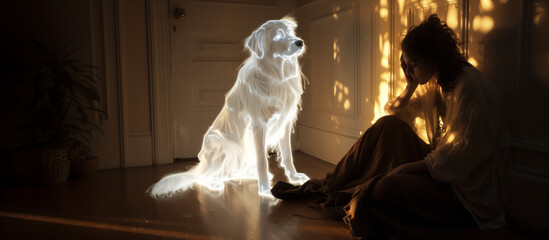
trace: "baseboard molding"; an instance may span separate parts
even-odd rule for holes
[[[324,131],[319,129],[302,125],[298,125],[297,130],[299,137],[299,147],[300,151],[332,164],[337,164],[346,153],[351,146],[356,142],[357,138],[350,137],[332,132],[328,131]]]
[[[518,172],[512,171],[510,178],[510,188],[509,211],[510,216],[528,224],[535,226],[545,231],[549,231],[549,222],[547,215],[549,212],[549,190],[549,182],[541,181],[537,178],[523,172]]]
[[[545,231],[549,231],[549,219],[546,217],[549,212],[549,176],[549,142],[543,139],[527,138],[513,138],[511,142],[511,148],[513,155],[512,167],[510,179],[510,192],[509,215],[523,222],[539,228]]]

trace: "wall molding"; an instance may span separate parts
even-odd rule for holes
[[[197,111],[206,110],[218,110],[222,108],[224,101],[226,93],[230,90],[234,83],[225,81],[215,81],[211,82],[205,81],[197,81],[192,84],[192,105],[193,109]]]
[[[301,7],[316,1],[317,0],[297,0],[299,8],[300,7]]]
[[[549,229],[546,213],[549,209],[546,204],[549,200],[549,195],[547,191],[549,184],[549,166],[547,157],[549,154],[549,141],[545,139],[522,137],[512,137],[511,142],[511,149],[513,156],[511,167],[510,181],[510,190],[509,215],[512,217],[545,230]]]
[[[310,10],[311,8],[319,6],[319,5],[327,3],[330,0],[297,0],[298,2],[297,1],[298,8],[297,6],[296,11],[303,11]]]
[[[152,136],[152,132],[150,131],[146,131],[142,132],[133,132],[128,134],[128,137],[147,137]]]
[[[511,146],[514,148],[529,150],[536,152],[545,153],[545,154],[549,153],[549,141],[545,139],[534,138],[524,137],[512,137],[511,142]]]
[[[201,31],[199,32],[190,32],[190,47],[189,52],[190,52],[192,61],[242,61],[246,58],[247,54],[244,54],[243,45],[243,41],[249,34],[242,32],[205,32]]]
[[[170,102],[170,98],[172,94],[171,66],[169,16],[169,4],[168,0],[146,0],[147,14],[148,61],[149,67],[149,75],[151,102],[151,122],[153,153],[153,164],[160,164],[173,163],[173,155],[172,116]]]
[[[356,31],[358,40],[357,45],[357,57],[356,55],[357,63],[357,76],[356,99],[356,117],[366,121],[373,118],[372,114],[367,112],[366,109],[374,109],[375,103],[375,88],[373,79],[375,79],[374,62],[370,59],[374,56],[373,49],[376,49],[374,44],[377,42],[370,36],[374,36],[376,22],[374,16],[374,12],[370,11],[361,14],[362,6],[357,6],[357,22],[358,22]],[[363,21],[365,25],[369,23],[368,28],[362,25]],[[365,41],[361,48],[360,40]],[[366,32],[360,29],[369,29]],[[365,102],[365,98],[370,101]],[[369,78],[369,81],[365,80]]]
[[[197,1],[195,0],[195,2],[206,3],[219,3],[238,4],[255,5],[259,5],[276,6],[277,4],[277,0],[201,0]]]
[[[308,154],[318,158],[326,162],[336,165],[349,149],[356,141],[356,137],[348,137],[340,134],[325,130],[301,125],[297,130],[299,135],[306,135],[311,137],[302,142],[301,136],[299,139],[300,150]],[[331,149],[328,151],[318,151],[318,149]]]
[[[374,64],[373,57],[377,54],[372,49],[377,42],[378,35],[372,35],[377,27],[371,21],[375,14],[373,6],[377,3],[351,0],[340,1],[332,0],[318,0],[300,3],[298,16],[303,30],[303,37],[308,39],[309,50],[306,55],[304,72],[310,80],[311,86],[307,88],[303,98],[303,110],[300,114],[297,126],[300,137],[300,147],[302,151],[335,164],[348,149],[371,124],[373,110],[369,111],[363,108],[367,106],[374,106],[376,89],[372,88],[374,72],[372,71]],[[364,12],[368,7],[372,7],[370,11]]]
[[[95,136],[101,144],[92,143],[93,153],[101,159],[99,163],[99,168],[116,168],[124,165],[123,157],[124,142],[122,136],[123,131],[121,105],[120,61],[118,19],[118,4],[117,0],[113,1],[103,0],[89,0],[90,20],[90,55],[91,59],[90,64],[97,66],[101,69],[100,76],[105,79],[99,86],[101,101],[97,107],[105,111],[107,115],[101,126],[105,136],[97,134]],[[98,121],[98,115],[94,116]]]
[[[123,149],[122,167],[144,166],[146,161],[151,165],[154,158],[151,153],[154,151],[153,140],[153,136],[145,136],[141,138],[130,137],[134,132],[153,131],[153,126],[154,117],[152,112],[153,102],[151,92],[150,39],[148,34],[149,28],[148,24],[149,20],[149,7],[146,1],[116,0],[117,8],[117,29],[118,39],[117,39],[119,59],[120,85],[120,109],[122,129]]]
[[[91,65],[99,67],[100,71],[98,75],[103,78],[104,82],[100,82],[99,89],[101,102],[99,108],[107,113],[107,118],[110,118],[109,109],[107,98],[107,89],[105,67],[105,50],[104,43],[105,39],[104,35],[103,12],[102,10],[103,6],[103,2],[96,0],[90,0],[89,4],[90,8],[90,47]]]
[[[543,169],[531,167],[532,166],[549,166],[549,159],[546,157],[549,156],[549,141],[545,139],[522,137],[511,137],[511,146],[513,157],[512,172],[529,178],[533,180],[549,184],[549,167]]]
[[[329,126],[321,124],[314,124],[303,122],[298,122],[297,125],[300,126],[305,127],[319,131],[320,131],[336,135],[355,139],[357,141],[361,134],[357,134],[357,129],[343,128],[334,129],[333,126]]]
[[[512,174],[521,175],[521,176],[529,178],[535,181],[541,182],[547,184],[549,184],[549,174],[545,171],[529,167],[518,165],[516,165],[516,164],[512,166]]]
[[[358,4],[347,4],[348,5],[338,6],[328,11],[324,8],[309,18],[310,27],[315,30],[313,35],[323,31],[326,27],[326,34],[331,34],[330,39],[333,39],[333,43],[329,46],[325,46],[327,42],[322,42],[322,47],[328,47],[333,48],[333,58],[323,63],[330,67],[330,76],[323,76],[318,78],[325,78],[330,80],[330,84],[334,89],[334,94],[330,94],[329,103],[325,102],[321,106],[318,96],[313,96],[312,110],[319,112],[325,111],[337,116],[346,117],[357,117],[358,107],[358,92],[357,88],[360,84],[360,72],[358,68],[360,61],[359,51],[360,47],[359,30],[360,26]],[[349,21],[353,25],[347,29],[351,29],[351,33],[341,32],[333,25],[342,21],[343,16],[351,17]],[[313,55],[320,54],[321,57],[326,57],[325,52],[320,52],[317,48],[317,52],[309,54]],[[339,87],[346,87],[345,91],[335,87],[336,82],[339,81]],[[335,71],[335,69],[341,69],[342,66],[350,66],[342,71]],[[345,45],[343,41],[352,41],[352,45]],[[342,61],[350,62],[352,65],[346,65],[339,62]],[[350,106],[346,108],[347,101]],[[344,91],[345,99],[342,98]],[[312,73],[310,77],[315,77]],[[325,95],[329,92],[323,92]],[[313,38],[316,36],[308,36]],[[329,89],[325,87],[323,90]]]

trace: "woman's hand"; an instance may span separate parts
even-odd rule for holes
[[[402,54],[400,58],[401,66],[401,67],[405,74],[406,75],[407,85],[406,87],[389,107],[389,109],[394,110],[396,110],[404,107],[409,103],[410,99],[412,96],[418,85],[418,82],[414,81],[411,77],[411,76],[407,74],[407,65],[403,59]]]

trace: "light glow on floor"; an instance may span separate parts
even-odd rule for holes
[[[90,221],[53,217],[22,213],[6,212],[0,211],[0,217],[22,220],[64,225],[78,227],[90,228],[94,229],[114,231],[149,235],[153,236],[166,237],[180,239],[203,239],[206,237],[209,239],[222,239],[221,237],[192,234],[174,231],[132,226],[114,224]]]

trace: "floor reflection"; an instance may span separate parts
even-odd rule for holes
[[[192,189],[175,194],[171,199],[153,199],[144,192],[150,185],[168,173],[185,170],[190,163],[178,163],[160,166],[99,171],[91,178],[71,179],[65,183],[57,185],[37,185],[16,180],[11,184],[2,184],[0,199],[0,233],[3,239],[42,239],[46,238],[67,239],[251,239],[351,239],[343,222],[329,219],[320,212],[307,206],[311,203],[307,199],[286,202],[260,196],[257,192],[257,181],[253,180],[236,181],[227,183],[223,192],[214,192],[204,187],[196,186]],[[299,152],[294,155],[296,168],[314,178],[322,177],[325,173],[331,171],[334,166]],[[270,167],[274,177],[273,181],[284,180],[284,174],[278,168],[276,160]]]

